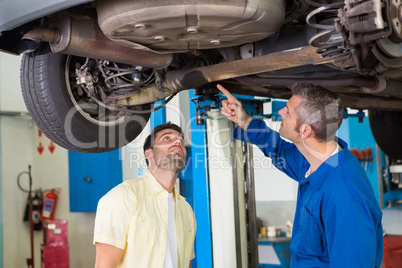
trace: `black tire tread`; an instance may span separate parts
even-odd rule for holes
[[[52,97],[47,92],[50,90],[47,82],[47,74],[43,67],[45,63],[45,59],[46,55],[37,55],[32,54],[28,55],[24,55],[22,60],[21,69],[21,74],[27,75],[21,79],[22,87],[24,89],[29,88],[29,90],[23,90],[23,97],[26,105],[35,123],[38,127],[49,139],[63,147],[71,147],[71,144],[67,144],[65,141],[65,131],[59,126],[63,124],[57,120],[49,121],[52,117],[61,119],[62,118],[60,114],[56,114],[57,112],[54,106],[52,108],[52,101],[47,99]],[[75,147],[70,149],[76,149]]]
[[[394,159],[402,159],[402,139],[401,141],[402,133],[402,112],[392,111],[388,111],[371,110],[369,113],[369,121],[371,130],[374,137],[378,145],[385,154]]]

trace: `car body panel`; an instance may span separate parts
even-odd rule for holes
[[[0,33],[4,31],[10,30],[21,25],[25,23],[41,17],[70,7],[89,2],[92,0],[37,0],[33,1],[19,0],[0,0]]]
[[[34,91],[44,92],[57,102],[66,89],[70,91],[69,105],[79,108],[92,103],[104,108],[113,116],[115,112],[144,114],[151,113],[153,109],[141,111],[146,106],[163,99],[169,99],[180,91],[194,88],[207,91],[213,89],[218,82],[237,94],[288,99],[291,95],[291,87],[298,82],[309,82],[326,88],[338,94],[345,107],[370,110],[377,141],[386,136],[380,147],[389,148],[386,153],[402,160],[402,142],[393,142],[402,136],[402,34],[401,1],[387,0],[341,1],[335,0],[321,1],[299,0],[91,0],[0,0],[0,51],[16,55],[24,54],[26,66],[20,70],[23,78],[22,91],[29,95]],[[31,100],[31,114],[42,113],[43,117],[37,117],[37,125],[44,125],[44,118],[53,112],[36,104],[37,99],[34,95]],[[68,149],[83,150],[79,145],[67,139],[59,142]],[[47,132],[58,140],[58,127]],[[92,119],[84,123],[98,122],[95,114],[91,109]],[[105,148],[96,148],[90,152],[106,151],[115,147]],[[50,71],[52,75],[43,79],[42,70]],[[387,117],[387,127],[378,124]],[[400,133],[393,130],[394,125],[400,126]],[[79,138],[87,138],[86,133],[82,132]],[[42,64],[45,59],[54,65]],[[57,65],[54,60],[64,61]],[[96,129],[91,128],[91,133],[96,133]],[[57,119],[64,120],[63,114]]]

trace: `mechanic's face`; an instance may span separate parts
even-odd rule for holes
[[[155,136],[154,145],[152,149],[147,149],[151,151],[150,157],[146,157],[152,161],[154,165],[153,169],[154,168],[159,168],[180,171],[185,165],[186,155],[186,151],[183,138],[180,133],[175,130],[171,129],[165,129],[158,132]]]
[[[279,130],[279,134],[284,138],[288,139],[293,142],[298,141],[300,138],[300,134],[297,130],[296,132],[297,120],[298,116],[295,110],[296,108],[300,103],[300,102],[304,99],[299,96],[292,96],[287,103],[286,107],[282,108],[278,113],[282,117],[281,121],[281,125]]]

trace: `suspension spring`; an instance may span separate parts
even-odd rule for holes
[[[337,15],[338,9],[344,6],[344,2],[338,2],[330,4],[323,5],[315,2],[308,1],[308,3],[314,6],[317,6],[317,8],[310,12],[306,18],[307,24],[313,27],[318,29],[318,32],[309,39],[309,45],[317,47],[317,53],[321,54],[324,57],[329,57],[333,58],[340,55],[344,53],[343,40],[341,34],[336,31],[335,22]],[[322,19],[317,23],[317,15],[321,15],[326,19]]]

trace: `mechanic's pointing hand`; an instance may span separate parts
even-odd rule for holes
[[[246,130],[248,126],[252,119],[252,116],[251,116],[246,112],[242,106],[240,101],[235,97],[226,89],[222,86],[218,84],[217,87],[227,98],[227,100],[223,100],[222,103],[221,114],[225,116],[230,120],[237,124],[244,130]]]

